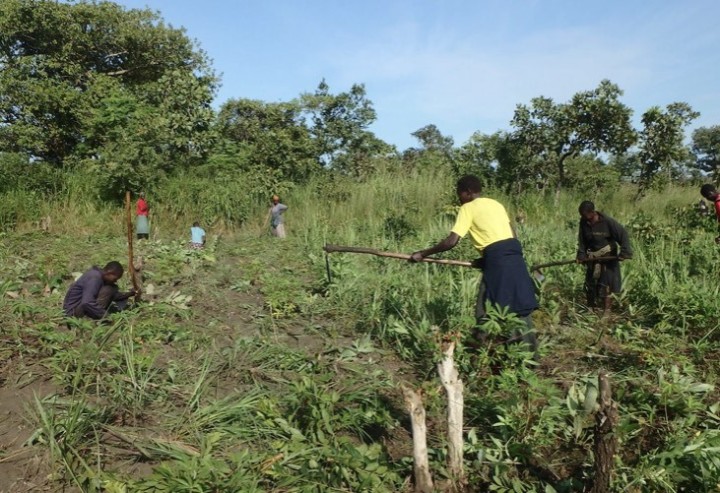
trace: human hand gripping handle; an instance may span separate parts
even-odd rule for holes
[[[423,260],[424,256],[422,252],[418,251],[411,254],[409,259],[407,260],[410,262],[415,263],[420,262]]]

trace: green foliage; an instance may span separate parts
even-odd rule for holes
[[[541,173],[544,181],[554,183],[558,188],[569,185],[565,162],[567,158],[584,153],[598,154],[602,152],[620,154],[626,151],[635,140],[635,133],[630,124],[631,110],[618,100],[622,93],[619,87],[607,80],[603,80],[595,90],[576,93],[568,103],[557,104],[549,98],[543,97],[534,98],[531,102],[531,106],[518,105],[511,123],[514,128],[513,138],[520,145],[542,162]]]
[[[61,3],[30,0],[13,0],[3,3],[0,12],[0,63],[3,67],[0,77],[0,90],[4,95],[0,109],[2,151],[16,152],[57,165],[81,162],[100,176],[100,185],[110,198],[116,198],[119,190],[144,186],[159,173],[188,162],[205,152],[208,140],[206,136],[212,113],[209,106],[215,82],[204,53],[198,50],[182,31],[166,26],[156,14],[148,10],[126,10],[114,3]]]
[[[59,394],[78,395],[78,407],[66,407],[60,399],[43,402],[44,418],[37,418],[38,442],[53,446],[55,477],[86,489],[114,491],[399,491],[409,472],[409,438],[397,439],[406,415],[396,400],[396,376],[422,384],[430,426],[431,468],[437,479],[445,476],[444,397],[437,389],[435,367],[442,339],[458,333],[463,341],[474,324],[472,313],[477,284],[477,272],[439,266],[411,265],[364,256],[333,256],[333,283],[325,286],[323,257],[315,251],[325,235],[338,243],[389,245],[408,252],[447,232],[448,219],[442,210],[452,210],[452,180],[419,174],[412,189],[397,186],[407,177],[388,173],[351,187],[346,178],[330,174],[290,190],[293,207],[303,211],[285,243],[257,237],[251,227],[218,242],[212,235],[206,251],[187,250],[184,241],[160,239],[138,243],[146,263],[144,274],[156,290],[139,312],[126,312],[105,326],[82,320],[70,332],[58,331],[60,293],[47,295],[55,306],[48,306],[42,287],[66,284],[78,261],[60,236],[10,234],[0,250],[0,309],[5,351],[39,359],[55,376]],[[624,311],[611,321],[603,321],[579,307],[581,272],[571,266],[548,270],[541,291],[542,309],[533,316],[542,341],[540,366],[532,365],[522,345],[489,345],[474,352],[460,343],[456,355],[466,391],[465,467],[471,484],[489,491],[579,491],[590,479],[597,368],[610,368],[621,413],[616,490],[629,485],[661,491],[684,487],[703,492],[716,478],[717,420],[711,407],[716,374],[709,355],[716,341],[717,291],[702,273],[717,268],[718,257],[707,250],[712,234],[690,223],[690,210],[674,208],[696,194],[695,189],[648,198],[649,209],[625,208],[627,190],[602,192],[614,215],[624,221],[633,236],[637,257],[623,264],[627,290],[620,301]],[[520,231],[528,262],[563,258],[574,253],[577,196],[563,196],[557,201],[529,193],[516,201],[497,197],[527,215]],[[142,478],[131,476],[122,466],[97,465],[94,458],[118,449],[154,469]],[[505,337],[524,324],[511,314],[491,308],[486,331]],[[101,249],[92,259],[124,251],[124,242],[105,239],[79,241],[79,250]],[[18,256],[18,246],[61,251],[54,254]],[[464,241],[449,257],[470,259],[473,251]],[[65,425],[71,432],[54,446],[47,438]],[[225,313],[241,313],[243,318],[224,321]],[[170,211],[160,204],[153,213],[164,216]],[[362,223],[351,219],[363,210]],[[153,426],[152,437],[140,431]]]
[[[300,117],[302,109],[296,102],[286,103],[266,103],[259,101],[242,99],[227,101],[220,110],[217,124],[219,135],[238,146],[236,153],[242,153],[243,159],[236,158],[230,171],[238,172],[253,167],[270,170],[289,180],[304,180],[319,170],[320,164],[317,144],[311,137],[310,131]]]
[[[639,134],[639,159],[642,164],[638,194],[642,194],[646,189],[654,185],[659,186],[668,183],[679,174],[677,170],[678,166],[688,160],[690,152],[683,143],[684,137],[684,127],[699,116],[687,103],[670,103],[664,111],[658,107],[652,107],[643,114],[642,118],[643,128]]]
[[[47,198],[57,197],[64,187],[63,176],[60,171],[47,163],[41,162],[32,162],[25,156],[21,154],[5,153],[0,153],[0,193],[20,191],[27,193],[36,193]]]
[[[695,130],[692,135],[692,149],[696,157],[698,169],[711,174],[715,183],[720,182],[720,125],[716,125],[709,127],[701,127]]]
[[[475,132],[466,143],[461,146],[454,151],[453,168],[454,175],[458,177],[470,174],[480,178],[484,186],[488,187],[494,185],[496,179],[494,165],[500,162],[503,151],[503,147],[507,142],[507,136],[500,132],[490,135],[486,135],[479,132]]]
[[[304,93],[299,98],[304,117],[310,120],[309,129],[318,149],[318,156],[323,163],[354,174],[358,174],[352,168],[354,159],[369,151],[379,151],[387,147],[366,129],[376,120],[376,114],[371,101],[367,98],[364,84],[354,84],[349,91],[333,95],[327,83],[323,79],[314,93]]]
[[[713,233],[717,231],[717,221],[709,210],[707,214],[701,213],[696,204],[692,204],[681,207],[669,207],[667,212],[669,217],[671,217],[676,224],[681,224],[687,229],[698,229],[709,233]]]
[[[566,171],[568,182],[572,184],[572,188],[576,190],[581,191],[589,196],[594,196],[604,190],[607,190],[617,186],[620,177],[618,171],[597,158],[589,155],[579,155],[574,157],[568,158]]]
[[[169,178],[157,187],[151,199],[157,206],[154,211],[159,214],[165,214],[174,220],[186,219],[188,227],[196,220],[207,226],[224,223],[237,225],[245,223],[260,208],[260,204],[269,202],[269,198],[273,192],[283,194],[291,185],[278,177],[259,168],[254,168],[245,173],[221,174],[217,176],[205,176],[204,169],[195,170],[201,175],[188,172],[175,175]]]
[[[626,226],[633,234],[633,238],[647,245],[650,245],[661,240],[665,240],[669,239],[673,231],[671,227],[665,224],[659,223],[652,218],[640,212],[628,222]]]
[[[416,228],[402,215],[397,216],[393,215],[386,218],[383,225],[383,231],[386,237],[398,241],[402,241],[410,237],[416,236],[417,232]]]

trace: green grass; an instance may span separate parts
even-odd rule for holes
[[[582,306],[582,268],[572,265],[546,270],[540,289],[541,308],[533,316],[541,342],[539,366],[523,364],[528,355],[517,349],[492,348],[472,355],[462,347],[462,336],[470,331],[478,273],[467,269],[413,264],[361,255],[331,254],[332,283],[326,280],[323,243],[367,246],[411,253],[447,235],[455,208],[451,177],[386,173],[360,183],[320,180],[286,191],[288,240],[277,241],[261,228],[265,205],[248,207],[242,226],[218,204],[235,204],[226,194],[201,212],[210,216],[210,244],[205,252],[188,251],[184,246],[193,215],[179,187],[163,191],[178,204],[156,203],[153,239],[135,246],[146,262],[144,281],[155,289],[145,305],[116,316],[106,325],[83,320],[66,329],[58,307],[74,273],[116,258],[126,263],[123,210],[75,198],[37,205],[0,242],[0,353],[18,375],[32,375],[30,385],[49,377],[55,395],[31,401],[27,417],[37,430],[30,441],[52,473],[40,480],[57,489],[68,484],[81,491],[283,491],[410,491],[411,445],[399,387],[402,382],[422,389],[428,414],[431,467],[437,481],[445,476],[444,395],[439,389],[435,365],[443,336],[461,334],[457,359],[466,388],[465,468],[471,485],[491,491],[580,491],[592,476],[592,413],[586,403],[599,369],[610,371],[621,420],[617,432],[620,443],[613,491],[711,491],[720,480],[717,393],[720,294],[717,282],[720,253],[712,241],[714,224],[698,222],[683,209],[696,201],[695,189],[673,188],[632,202],[633,191],[622,187],[596,197],[488,194],[504,203],[513,217],[522,210],[527,220],[517,228],[529,263],[574,258],[578,203],[586,198],[628,226],[637,255],[623,265],[625,287],[616,316],[602,320]],[[470,259],[475,255],[467,240],[444,257]],[[48,212],[53,218],[50,232],[39,232],[32,221]],[[510,330],[512,319],[495,314],[497,331]],[[5,371],[0,380],[9,389],[19,381]]]

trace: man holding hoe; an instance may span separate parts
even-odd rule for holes
[[[595,205],[589,201],[583,201],[579,206],[578,210],[581,217],[579,224],[577,262],[586,264],[585,288],[588,306],[593,307],[600,305],[604,315],[609,314],[612,303],[612,295],[621,292],[621,283],[620,260],[632,258],[632,252],[628,235],[624,227],[615,220],[601,212],[595,210]],[[598,261],[587,261],[598,257],[611,257],[610,259]]]
[[[538,306],[533,282],[530,277],[523,256],[521,244],[516,238],[505,208],[498,202],[489,198],[481,197],[481,182],[477,177],[468,175],[457,181],[456,191],[461,204],[455,224],[446,238],[430,248],[416,252],[411,255],[410,261],[417,262],[428,256],[454,248],[461,238],[469,234],[474,246],[483,257],[473,263],[483,270],[475,311],[477,327],[474,336],[477,342],[483,342],[487,336],[479,327],[486,319],[485,303],[489,302],[508,309],[522,319],[527,325],[527,330],[522,333],[522,339],[534,353],[537,348],[536,336],[532,328],[531,314]]]

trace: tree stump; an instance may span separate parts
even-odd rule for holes
[[[403,392],[405,403],[411,419],[413,442],[413,451],[415,486],[415,493],[432,493],[434,487],[432,478],[430,472],[427,445],[427,438],[426,415],[421,396],[417,391],[403,386]]]
[[[464,398],[463,394],[464,386],[454,363],[454,356],[455,342],[449,342],[443,351],[443,358],[438,364],[438,371],[443,386],[447,394],[448,400],[447,420],[448,426],[448,465],[451,477],[456,484],[462,484],[464,479],[463,460],[463,424]]]

